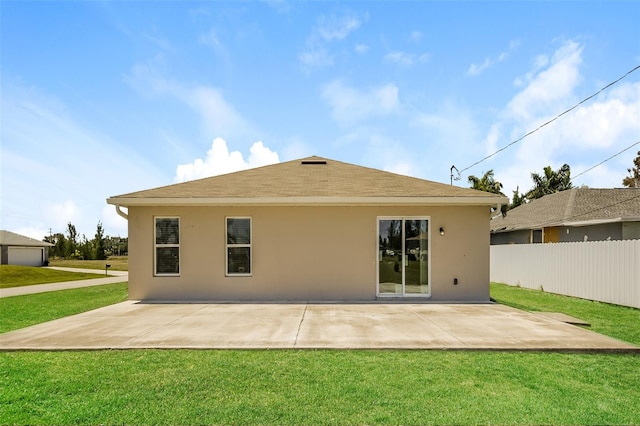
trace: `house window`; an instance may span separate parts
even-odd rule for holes
[[[226,218],[226,254],[227,276],[251,276],[251,250],[252,246],[251,223],[251,218],[232,218]]]
[[[155,257],[154,261],[155,265],[155,275],[162,276],[178,276],[180,272],[180,233],[179,218],[175,217],[155,217]]]

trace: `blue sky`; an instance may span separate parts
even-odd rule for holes
[[[91,239],[100,220],[109,235],[127,235],[126,224],[105,201],[107,197],[195,178],[314,155],[448,183],[452,164],[461,170],[540,125],[640,64],[640,1],[487,2],[365,2],[169,2],[72,2],[5,1],[0,4],[1,228],[42,239],[50,231],[63,232],[69,220]],[[518,185],[523,192],[531,187],[530,172],[569,163],[573,176],[640,140],[640,70],[542,130],[461,174],[460,186],[468,186],[467,177],[493,169],[508,196]],[[593,187],[619,187],[640,145],[573,181]]]

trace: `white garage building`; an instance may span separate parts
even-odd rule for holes
[[[54,246],[52,244],[34,239],[4,230],[0,230],[0,264],[31,266],[43,266],[48,260],[48,255],[49,247]]]

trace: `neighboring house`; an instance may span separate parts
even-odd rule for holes
[[[496,217],[491,222],[491,245],[562,242],[617,240],[640,239],[640,188],[595,189],[580,187],[548,195],[508,211],[506,217]]]
[[[4,230],[0,230],[0,264],[5,265],[42,266],[48,263],[48,257],[49,247],[54,245],[52,244],[34,239]]]
[[[490,208],[508,201],[505,197],[381,171],[318,157],[311,157],[283,163],[112,197],[107,200],[129,223],[129,295],[131,299],[168,301],[239,300],[270,301],[303,300],[369,300],[411,297],[437,301],[489,302],[489,232]],[[129,208],[126,215],[119,207]]]

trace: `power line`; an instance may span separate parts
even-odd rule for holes
[[[529,132],[489,155],[461,170],[458,174],[458,181],[460,178],[460,174],[465,171],[496,155],[513,145],[517,143],[555,121],[564,115],[575,109],[582,104],[596,96],[607,89],[625,78],[632,73],[640,69],[640,65],[638,65],[617,79],[611,82],[593,94],[582,100],[572,107],[564,111],[548,121],[539,126],[535,129]]]
[[[640,141],[638,141],[626,148],[611,156],[597,164],[589,168],[578,174],[571,179],[575,180],[576,179],[580,176],[590,171],[595,168],[612,159],[626,151],[639,144],[640,144]]]

